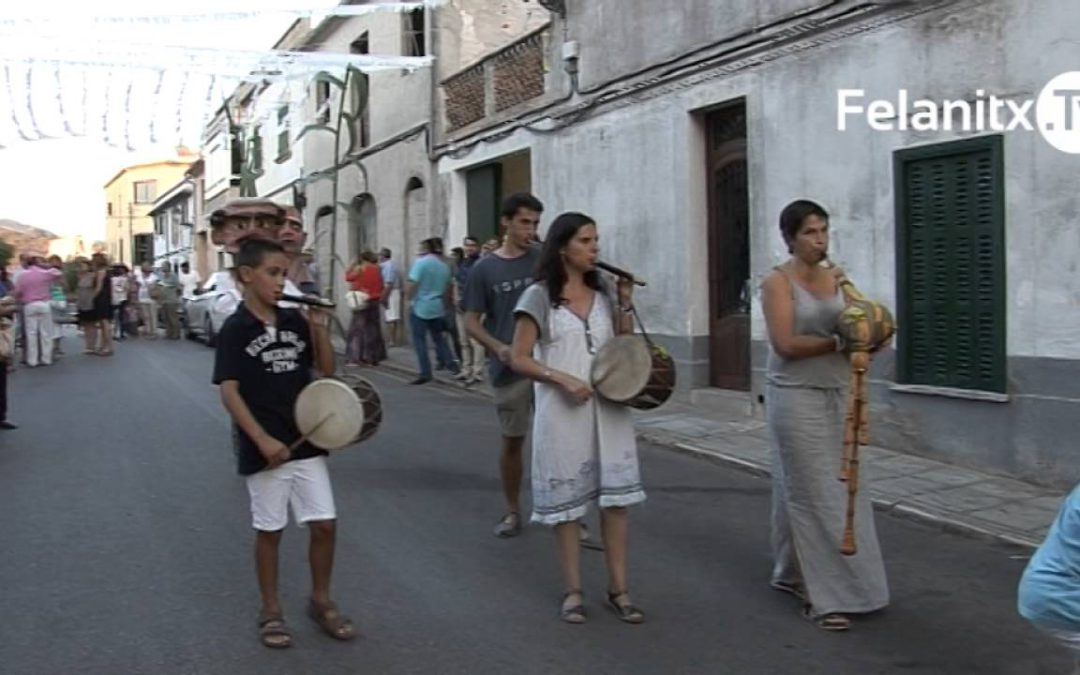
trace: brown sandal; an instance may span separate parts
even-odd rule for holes
[[[842,614],[832,613],[818,616],[814,616],[810,604],[803,607],[803,616],[814,623],[815,625],[823,630],[833,632],[843,632],[851,629],[851,620]]]
[[[276,649],[292,647],[292,637],[280,613],[260,613],[258,620],[258,634],[263,645],[269,648]]]
[[[335,604],[331,603],[321,607],[311,600],[308,606],[307,614],[314,621],[330,636],[341,641],[349,641],[355,637],[355,631],[351,620],[340,612]]]
[[[643,611],[638,607],[629,602],[622,604],[616,601],[629,594],[626,590],[616,592],[608,591],[608,605],[614,611],[616,615],[621,621],[632,624],[642,624],[645,620],[645,616]]]
[[[560,618],[565,622],[573,624],[583,624],[587,619],[587,614],[583,602],[583,592],[579,589],[571,589],[562,595],[562,603],[560,607]],[[579,601],[575,604],[567,606],[566,601],[573,595],[579,596]]]

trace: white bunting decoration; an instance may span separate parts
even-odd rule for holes
[[[431,67],[434,58],[309,51],[182,47],[147,40],[144,44],[130,42],[126,35],[139,35],[139,26],[177,26],[177,31],[198,30],[198,23],[244,21],[276,14],[319,21],[330,16],[351,17],[383,12],[406,12],[443,5],[447,0],[339,5],[336,0],[293,1],[299,8],[240,11],[176,12],[135,16],[100,15],[94,12],[95,3],[80,4],[62,12],[32,8],[24,15],[8,7],[0,21],[0,63],[5,81],[0,95],[6,95],[11,124],[0,123],[0,144],[9,145],[8,138],[26,141],[64,137],[99,136],[107,145],[132,150],[146,144],[199,144],[206,125],[229,95],[244,83],[275,87],[275,96],[257,96],[258,102],[241,125],[276,124],[277,109],[288,104],[287,124],[297,132],[306,122],[305,111],[314,93],[310,82],[317,72],[326,71],[342,77],[349,66],[363,72],[394,71],[410,72]],[[337,91],[319,106],[319,115],[330,110]],[[51,73],[36,72],[47,67]]]
[[[241,21],[264,17],[270,14],[303,18],[326,16],[354,17],[386,12],[403,13],[425,8],[438,8],[449,0],[428,0],[423,2],[382,2],[363,5],[340,5],[336,3],[325,3],[316,7],[285,9],[266,9],[242,11],[200,12],[134,16],[130,15],[83,15],[77,11],[69,11],[35,16],[8,16],[0,19],[0,30],[36,30],[44,28],[76,25],[81,29],[85,29],[86,23],[128,25],[166,25],[201,22],[214,22]]]

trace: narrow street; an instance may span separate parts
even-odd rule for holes
[[[882,615],[858,621],[849,634],[827,634],[800,617],[794,600],[767,587],[769,482],[656,447],[641,448],[649,502],[631,514],[631,587],[649,617],[645,626],[622,625],[602,605],[605,581],[601,554],[583,551],[589,621],[585,626],[567,626],[556,618],[560,586],[552,537],[535,526],[517,540],[498,540],[489,533],[500,512],[494,411],[479,397],[435,386],[411,387],[384,373],[372,376],[382,395],[386,419],[376,438],[330,459],[340,523],[334,592],[338,602],[355,620],[363,638],[345,645],[323,636],[303,614],[307,584],[305,533],[290,526],[283,545],[282,588],[296,646],[280,653],[261,647],[254,632],[257,603],[246,491],[234,468],[227,416],[210,381],[213,351],[196,342],[120,342],[113,358],[80,356],[74,338],[65,340],[68,355],[53,368],[19,369],[10,379],[11,418],[21,428],[0,434],[0,601],[6,620],[0,631],[0,671],[6,675],[68,674],[479,673],[688,673],[865,675],[891,673],[1035,675],[1066,672],[1066,655],[1015,615],[1015,586],[1026,559],[1017,551],[878,515],[894,603]]]

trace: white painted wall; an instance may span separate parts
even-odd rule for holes
[[[949,8],[770,60],[753,68],[681,88],[619,108],[550,136],[520,132],[499,142],[482,145],[464,158],[441,160],[439,167],[450,198],[451,237],[463,232],[464,184],[453,172],[526,147],[533,151],[533,190],[546,203],[545,224],[562,210],[581,210],[598,219],[604,256],[644,276],[651,284],[638,295],[650,331],[685,336],[707,335],[708,310],[704,136],[694,111],[745,96],[748,110],[753,275],[755,284],[787,255],[777,229],[778,214],[789,201],[804,197],[820,201],[833,216],[833,254],[866,293],[895,307],[893,152],[899,148],[966,137],[959,132],[879,132],[856,123],[846,133],[836,130],[836,90],[862,86],[870,98],[893,98],[902,86],[916,97],[957,99],[972,95],[976,88],[1017,99],[1035,96],[1049,79],[1075,65],[1071,24],[1076,6],[1066,0],[1050,0],[1035,4],[1004,0],[955,3]],[[1080,359],[1080,270],[1074,260],[1080,239],[1073,215],[1080,210],[1080,193],[1074,187],[1078,159],[1049,147],[1036,132],[1014,131],[1005,133],[1008,265],[1008,350],[1010,355]],[[582,68],[609,68],[641,59],[638,42],[616,45],[612,36],[593,33],[584,38]],[[765,337],[757,299],[752,310],[754,338]],[[588,11],[608,16],[616,2],[594,2]],[[599,44],[609,49],[599,66],[594,50]],[[627,13],[640,2],[618,3]]]

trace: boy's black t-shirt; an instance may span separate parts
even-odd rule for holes
[[[216,386],[227,380],[237,380],[240,394],[256,420],[274,438],[289,446],[302,436],[295,423],[294,404],[301,391],[312,379],[313,355],[309,325],[299,310],[277,308],[276,327],[267,327],[241,303],[235,313],[226,320],[218,336],[213,381]],[[234,423],[235,450],[238,462],[238,472],[243,475],[255,474],[268,465],[253,440]],[[322,450],[306,442],[290,453],[290,461],[328,454]]]

